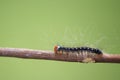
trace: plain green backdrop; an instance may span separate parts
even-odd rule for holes
[[[25,48],[36,49],[49,50],[53,50],[54,45],[58,44],[58,45],[74,47],[75,46],[88,46],[98,48],[107,53],[111,54],[120,53],[120,0],[0,0],[0,47],[4,47]],[[0,57],[0,80],[120,80],[120,66],[119,64],[115,64],[95,63],[88,64],[69,62],[42,60],[24,59],[14,58]]]

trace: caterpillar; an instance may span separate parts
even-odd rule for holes
[[[74,52],[72,53],[77,52],[78,52],[78,55],[81,51],[81,53],[88,52],[89,53],[102,54],[102,51],[96,48],[84,47],[73,47],[75,48],[70,47],[66,47],[58,46],[54,46],[54,53],[59,54],[60,52],[64,53],[62,52]]]
[[[56,45],[55,47],[54,45],[54,53],[57,55],[67,54],[68,56],[72,54],[75,54],[76,56],[81,58],[82,60],[82,62],[87,62],[85,63],[92,62],[96,62],[93,60],[96,55],[99,55],[104,53],[100,50],[96,48],[86,47],[65,47]]]

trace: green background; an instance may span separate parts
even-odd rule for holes
[[[120,1],[118,0],[0,0],[0,46],[3,47],[27,48],[33,49],[52,50],[53,50],[54,45],[58,44],[64,46],[68,46],[72,47],[77,46],[87,46],[94,47],[98,48],[107,53],[112,54],[116,53],[120,53],[120,39],[119,35],[120,31]],[[44,60],[22,59],[16,58],[12,58],[0,57],[0,80],[120,80],[120,65],[118,64],[111,64],[99,63],[93,64],[95,63],[88,64],[69,62],[54,61]]]

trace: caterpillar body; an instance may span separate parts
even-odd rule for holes
[[[59,54],[59,52],[69,52],[67,53],[71,52],[75,53],[73,52],[78,52],[78,55],[80,52],[84,53],[85,52],[98,54],[102,54],[102,51],[96,48],[84,47],[73,47],[75,48],[69,47],[65,47],[59,46],[55,46],[54,48],[54,52],[57,54]]]
[[[78,58],[82,59],[82,62],[88,63],[89,62],[95,62],[94,57],[95,59],[95,55],[96,56],[104,53],[100,50],[96,48],[84,47],[66,47],[60,46],[56,45],[58,46],[54,46],[54,53],[57,55],[67,54],[68,56],[72,54],[73,56],[75,54],[77,57]],[[78,59],[78,61],[79,61],[79,60]]]

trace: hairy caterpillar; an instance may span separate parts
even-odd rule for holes
[[[86,47],[74,47],[76,48],[69,47],[55,46],[54,48],[54,52],[57,54],[59,54],[60,50],[62,52],[78,52],[79,55],[79,52],[84,52],[82,53],[86,52],[98,54],[102,54],[102,51],[98,49],[94,48]]]
[[[65,47],[56,45],[55,47],[54,45],[54,53],[57,55],[67,54],[68,55],[72,53],[72,54],[76,54],[76,55],[81,57],[83,60],[81,61],[86,62],[94,62],[93,59],[96,55],[99,55],[104,53],[100,50],[96,48],[84,47]]]

